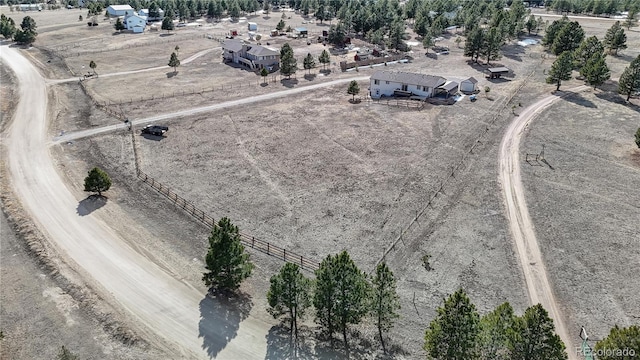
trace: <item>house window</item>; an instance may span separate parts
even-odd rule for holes
[[[402,91],[408,91],[408,85],[404,84],[403,84],[401,88]]]
[[[375,79],[374,82],[375,85],[379,85],[379,80]]]

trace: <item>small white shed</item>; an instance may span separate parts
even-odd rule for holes
[[[258,30],[258,26],[257,23],[249,22],[248,23],[248,30],[251,31],[256,31]]]
[[[466,93],[473,93],[477,91],[478,83],[478,81],[473,77],[471,77],[462,81],[461,82],[459,88],[461,92]]]
[[[111,5],[106,10],[109,15],[113,17],[124,16],[128,13],[128,14],[132,14],[134,13],[134,9],[129,5]]]

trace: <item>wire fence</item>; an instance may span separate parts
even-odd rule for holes
[[[459,161],[448,170],[444,178],[435,186],[435,190],[431,191],[427,197],[421,208],[417,210],[415,215],[404,228],[400,230],[399,234],[386,249],[380,259],[377,261],[376,266],[381,263],[392,250],[395,250],[399,242],[404,242],[403,238],[412,228],[424,214],[428,208],[432,207],[436,199],[439,194],[444,194],[445,187],[465,165],[465,162],[477,147],[482,144],[492,125],[493,126],[506,108],[527,82],[535,73],[535,68],[526,77],[514,92],[512,92],[500,106],[500,110],[495,112],[495,115],[488,121],[486,126],[482,129],[475,140],[465,150]],[[540,65],[544,60],[542,58]]]

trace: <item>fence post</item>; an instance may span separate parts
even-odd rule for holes
[[[255,242],[255,237],[252,237],[252,243],[251,247],[254,248]]]
[[[304,269],[304,264],[302,254],[300,257],[300,264],[302,269]]]
[[[268,242],[267,245],[267,254],[269,255],[270,248],[269,250],[270,247],[270,245]]]
[[[283,260],[286,261],[286,249],[283,249]]]

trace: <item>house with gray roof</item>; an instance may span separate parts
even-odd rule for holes
[[[275,67],[279,66],[280,55],[278,50],[258,45],[246,43],[241,40],[235,39],[227,39],[222,43],[223,55],[223,60],[226,62],[231,62],[245,66],[252,70],[256,70],[265,67],[271,71]]]
[[[446,84],[447,80],[443,77],[416,73],[384,71],[376,71],[370,78],[370,96],[373,98],[379,98],[383,96],[392,96],[400,94],[407,96],[415,96],[421,98],[428,98],[433,97],[436,93],[436,89]]]

